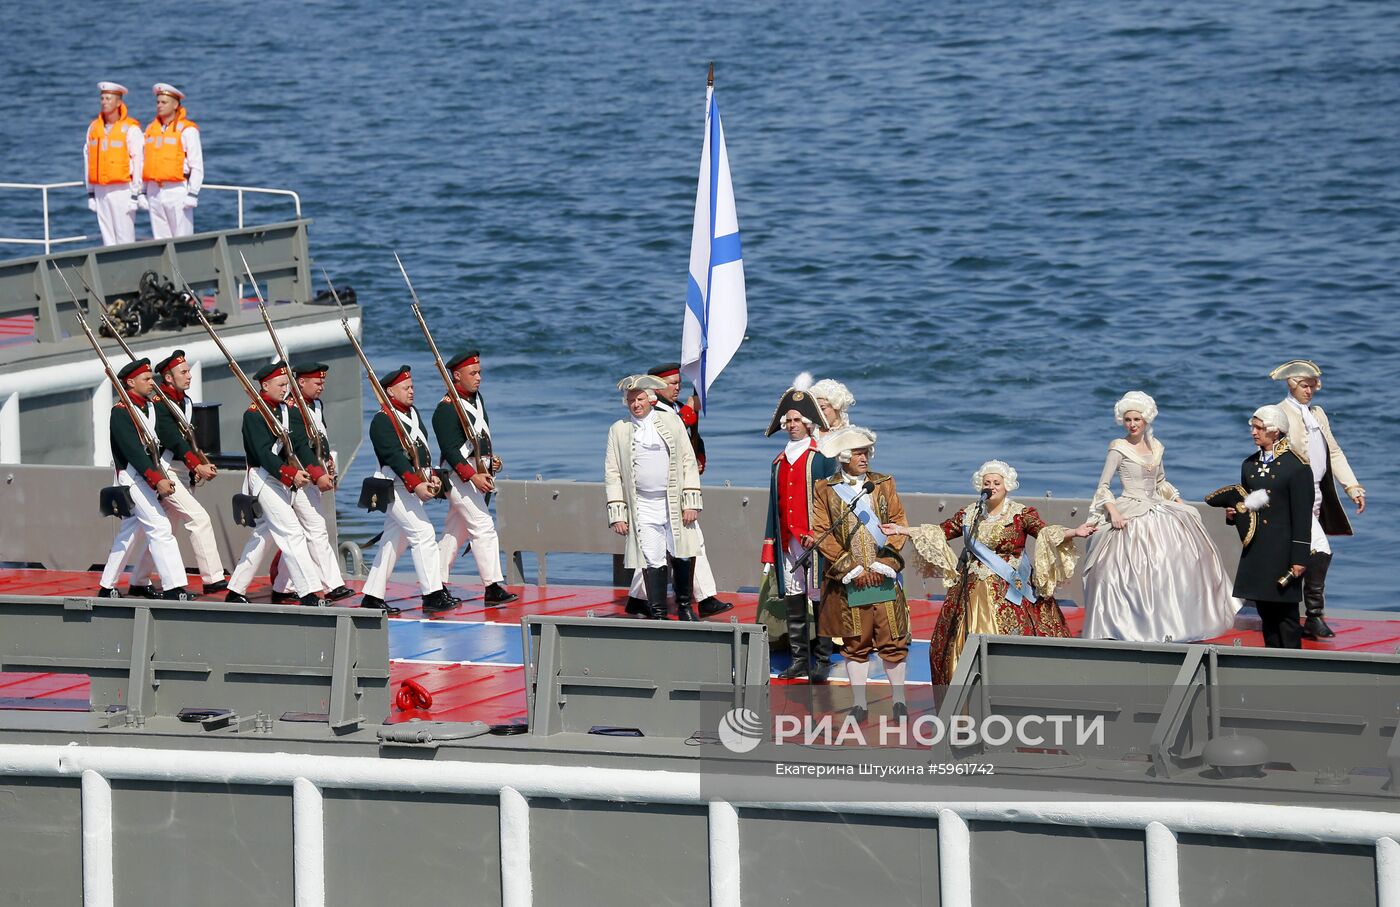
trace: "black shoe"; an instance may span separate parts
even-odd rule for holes
[[[307,607],[328,607],[330,604],[328,600],[315,593],[309,593],[299,598],[299,605]]]
[[[808,664],[804,661],[794,661],[789,667],[777,675],[777,679],[790,680],[809,678],[809,673]]]
[[[447,595],[441,589],[423,596],[422,603],[422,610],[426,613],[438,613],[450,610],[455,606]]]
[[[628,596],[627,602],[624,613],[642,616],[648,616],[648,604],[646,599]]]
[[[393,614],[401,613],[403,609],[395,605],[391,605],[381,598],[369,595],[364,595],[360,603],[359,607],[365,609],[375,609],[384,610],[386,613]]]
[[[498,606],[517,600],[519,596],[506,590],[499,582],[489,584],[485,589],[484,598],[485,603],[489,605]]]
[[[245,604],[250,603],[249,599],[244,595],[235,591],[229,590],[226,594],[224,600],[227,603],[234,603]]]
[[[704,618],[716,615],[732,609],[734,604],[718,599],[714,595],[703,600],[698,603],[698,610],[700,617]]]
[[[163,591],[159,599],[171,601],[191,601],[195,600],[196,596],[184,587],[177,587],[172,589]]]
[[[902,702],[896,702],[893,707],[893,716],[895,719],[904,720],[908,718],[909,711],[906,703]]]
[[[332,601],[337,601],[355,595],[354,591],[348,587],[341,585],[327,593],[326,598]]]
[[[114,588],[99,587],[95,597],[118,599],[122,597],[118,590]]]
[[[299,600],[299,598],[294,592],[278,592],[274,590],[270,594],[270,602],[274,604],[283,604]]]
[[[1302,631],[1304,638],[1313,639],[1333,638],[1336,634],[1328,625],[1321,615],[1307,617],[1304,623]]]
[[[156,599],[160,597],[160,593],[155,588],[153,584],[147,584],[143,585],[129,586],[127,596],[131,597],[149,599]]]
[[[228,579],[226,578],[215,582],[204,584],[203,589],[203,594],[210,595],[227,590]]]

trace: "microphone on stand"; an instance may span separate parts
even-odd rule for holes
[[[859,493],[853,498],[842,513],[821,536],[816,539],[811,547],[796,561],[796,565],[802,569],[807,569],[812,557],[821,541],[831,534],[844,519],[848,515],[854,511],[856,504],[861,497],[874,493],[875,487],[873,481],[867,480],[863,484]]]

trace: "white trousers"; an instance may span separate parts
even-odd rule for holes
[[[293,498],[293,507],[305,535],[315,577],[323,591],[331,591],[344,585],[338,555],[330,543],[327,510],[334,515],[334,490],[324,493],[313,485],[309,485]],[[291,575],[284,558],[277,559],[276,570],[272,585],[273,591],[285,593],[291,590]]]
[[[136,205],[132,198],[130,183],[109,185],[95,185],[93,190],[97,208],[97,217],[103,246],[135,242],[135,225]]]
[[[147,181],[146,188],[153,239],[163,239],[193,235],[194,230],[193,221],[194,210],[185,207],[184,203],[187,196],[186,184],[182,182],[162,184]]]
[[[717,595],[717,587],[705,551],[703,536],[697,524],[696,530],[700,537],[700,548],[695,560],[693,579],[693,599],[698,602]],[[646,596],[642,570],[635,570],[629,593],[629,597],[645,599]],[[669,523],[666,529],[669,538]],[[643,546],[644,558],[647,550]],[[651,565],[648,557],[648,565]]]
[[[318,590],[319,583],[293,499],[306,497],[302,491],[293,492],[260,468],[251,470],[247,486],[250,494],[255,492],[262,514],[241,554],[227,586],[230,591],[245,595],[254,577],[263,571],[275,550],[279,550],[290,574],[290,585],[298,598]]]
[[[167,516],[154,490],[131,466],[116,474],[116,483],[131,488],[133,502],[132,515],[121,522],[101,577],[100,586],[110,589],[114,588],[125,566],[136,550],[137,543],[145,543],[149,548],[164,591],[184,587],[186,580],[185,568]]]
[[[809,582],[809,572],[811,564],[815,559],[815,553],[808,563],[808,570],[798,566],[797,562],[807,551],[795,536],[789,542],[787,547],[781,553],[781,568],[783,572],[783,587],[789,595],[805,594],[810,600],[815,601],[818,587]]]
[[[179,524],[188,534],[196,564],[205,585],[224,580],[224,567],[213,530],[212,521],[206,510],[170,464],[163,464],[165,473],[175,483],[175,491],[160,502],[172,525]],[[139,553],[136,558],[130,581],[134,585],[141,585],[147,582],[154,568],[153,559],[144,540],[139,544]]]
[[[464,481],[454,472],[450,477],[449,510],[444,522],[444,534],[438,543],[441,566],[441,581],[446,583],[461,546],[469,540],[480,578],[484,585],[502,582],[503,575],[500,565],[498,535],[484,495],[469,481]]]
[[[404,548],[410,548],[415,569],[422,594],[427,595],[442,588],[440,555],[433,525],[426,515],[424,503],[404,486],[396,482],[395,493],[385,517],[384,529],[379,548],[362,590],[363,594],[384,599],[388,580]]]

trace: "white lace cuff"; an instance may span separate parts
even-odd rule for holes
[[[866,567],[858,565],[842,577],[842,583],[849,583],[856,578],[864,574]]]

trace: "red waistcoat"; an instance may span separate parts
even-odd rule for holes
[[[808,478],[808,464],[812,451],[810,446],[794,463],[790,463],[785,455],[780,455],[778,466],[779,522],[780,523],[781,545],[785,550],[792,537],[810,534],[810,515]]]

